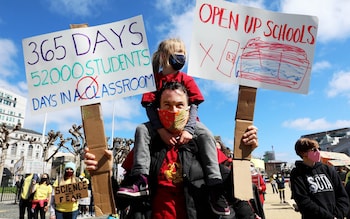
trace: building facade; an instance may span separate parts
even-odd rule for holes
[[[309,138],[316,140],[319,144],[320,148],[322,151],[326,151],[344,153],[350,156],[350,128],[346,127],[348,128],[344,128],[332,130],[321,132],[310,134],[304,135],[300,137],[304,137]]]
[[[8,142],[7,146],[0,147],[1,161],[1,166],[3,170],[2,185],[13,185],[21,175],[24,175],[28,173],[35,173],[39,174],[44,173],[51,173],[52,160],[47,162],[45,161],[48,157],[55,149],[55,147],[48,148],[48,150],[44,151],[45,147],[42,143],[42,134],[28,129],[20,129],[11,133],[10,133]]]
[[[26,98],[6,89],[0,88],[0,124],[4,123],[8,125],[13,126],[17,125],[19,122],[23,127],[24,122],[26,107],[27,102],[27,98]]]
[[[1,129],[0,134],[0,185],[12,185],[23,175],[30,173],[38,173],[36,174],[48,173],[52,177],[56,178],[57,174],[61,174],[61,169],[65,162],[71,161],[75,162],[75,156],[70,153],[56,152],[57,146],[53,145],[49,147],[43,143],[47,142],[46,136],[44,136],[40,133],[29,129],[21,128],[19,130],[13,131],[15,127],[19,124],[24,127],[27,98],[21,96],[11,91],[1,88],[0,89],[0,125],[5,125],[5,128],[11,131],[11,132],[5,140],[5,130]],[[47,161],[46,160],[54,154],[56,155],[51,159]]]

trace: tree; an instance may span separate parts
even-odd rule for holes
[[[113,146],[111,149],[113,150],[114,160],[114,169],[113,173],[114,177],[117,177],[118,175],[118,165],[123,163],[125,159],[130,151],[130,146],[135,142],[131,139],[121,138],[118,137],[113,139]]]
[[[1,156],[0,165],[0,184],[1,186],[4,168],[7,152],[7,150],[9,146],[10,138],[10,134],[21,129],[21,124],[19,123],[15,126],[12,127],[8,126],[4,123],[3,122],[0,128],[0,147],[2,152]]]

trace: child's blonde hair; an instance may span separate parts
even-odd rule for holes
[[[176,52],[184,52],[185,56],[186,55],[186,51],[184,42],[180,39],[176,38],[172,38],[162,41],[159,45],[157,51],[153,54],[152,59],[153,73],[158,73],[161,67],[165,66],[169,64],[169,57]],[[178,49],[180,46],[180,50]]]

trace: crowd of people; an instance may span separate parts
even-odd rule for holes
[[[134,146],[123,164],[126,171],[125,179],[119,184],[113,183],[116,200],[116,206],[119,210],[128,209],[125,218],[134,219],[171,219],[224,218],[249,219],[264,218],[263,206],[265,201],[266,185],[264,178],[251,162],[251,169],[252,189],[255,195],[251,200],[239,200],[234,196],[233,183],[232,151],[225,147],[220,138],[214,136],[211,132],[198,118],[198,105],[204,101],[204,97],[192,77],[181,71],[186,62],[186,51],[184,43],[178,39],[168,39],[161,42],[152,57],[152,62],[157,91],[143,94],[141,103],[145,110],[149,121],[138,125],[135,132]],[[301,214],[303,219],[314,218],[340,219],[346,217],[350,218],[349,210],[350,176],[341,170],[337,171],[333,168],[320,162],[319,144],[315,141],[305,138],[297,139],[295,146],[296,153],[302,160],[296,162],[296,167],[292,170],[290,178],[290,188],[298,210]],[[23,180],[19,206],[20,219],[23,219],[26,210],[29,219],[45,218],[46,212],[50,212],[50,218],[63,219],[76,219],[80,212],[86,213],[86,208],[79,205],[79,200],[73,197],[66,202],[55,203],[53,188],[86,180],[83,174],[80,178],[76,177],[76,165],[69,161],[64,168],[63,176],[51,185],[47,173],[40,175],[30,174]],[[270,176],[270,182],[273,194],[279,194],[280,203],[286,203],[285,190],[285,180],[283,174],[277,173]],[[241,138],[244,145],[254,148],[258,146],[257,130],[256,126],[249,126]],[[98,162],[90,151],[87,144],[85,151],[85,160],[86,170],[97,170]],[[105,156],[111,163],[113,158],[111,151],[106,150]]]
[[[56,180],[51,185],[49,174],[45,173],[39,175],[34,173],[28,174],[17,184],[20,189],[19,206],[19,218],[24,219],[25,213],[28,219],[45,219],[48,212],[50,219],[76,219],[78,215],[86,213],[86,206],[79,205],[79,200],[73,198],[67,202],[59,203],[55,203],[55,193],[54,188],[62,185],[80,182],[85,182],[89,185],[89,180],[85,178],[85,174],[81,174],[79,178],[76,175],[76,165],[72,162],[67,162],[64,166],[64,171],[61,178]],[[92,216],[92,203],[90,203],[90,212]]]
[[[141,103],[145,108],[149,121],[138,126],[135,132],[134,146],[123,164],[127,174],[124,181],[115,188],[116,207],[120,209],[128,209],[128,218],[150,218],[154,219],[169,218],[193,219],[206,217],[215,218],[228,218],[247,219],[264,218],[263,205],[265,200],[266,184],[262,175],[251,163],[252,190],[254,191],[255,197],[249,201],[239,200],[232,196],[234,183],[232,181],[232,152],[225,147],[220,139],[215,137],[205,125],[198,120],[198,105],[202,103],[204,99],[194,79],[181,71],[186,62],[186,50],[183,42],[178,39],[168,39],[161,42],[152,57],[152,62],[156,83],[157,91],[143,94]],[[27,191],[31,194],[38,190],[38,201],[30,201],[35,208],[34,215],[45,215],[51,205],[50,215],[58,219],[77,218],[79,211],[78,199],[73,198],[67,202],[55,203],[52,197],[52,186],[47,182],[48,174],[42,176],[40,181],[44,185],[32,187]],[[74,183],[81,179],[75,177],[75,163],[66,163],[63,177],[53,182],[53,187]],[[249,126],[242,137],[242,143],[254,149],[258,146],[257,135],[257,127]],[[94,170],[98,167],[94,154],[90,154],[88,146],[85,153],[86,170]],[[272,181],[276,185],[282,203],[285,203],[284,184],[284,178],[279,175]],[[112,155],[110,151],[106,151],[107,158],[112,162]],[[46,193],[45,197],[39,193]]]
[[[128,209],[124,215],[126,219],[187,219],[210,218],[252,219],[265,218],[263,207],[265,201],[266,185],[264,178],[251,162],[251,182],[254,197],[250,200],[240,200],[234,197],[233,182],[232,152],[225,147],[220,138],[215,137],[207,127],[198,120],[198,105],[204,101],[204,97],[192,77],[181,71],[186,62],[186,50],[183,42],[179,39],[166,39],[160,43],[157,50],[152,57],[152,64],[156,83],[157,91],[143,94],[141,103],[145,110],[148,117],[148,121],[137,126],[135,131],[134,146],[122,165],[126,171],[125,179],[120,183],[113,183],[116,206],[119,210]],[[296,167],[292,170],[290,178],[290,185],[292,196],[303,219],[314,218],[337,219],[349,217],[349,201],[350,185],[343,183],[338,173],[331,167],[320,162],[319,146],[315,140],[303,138],[296,141],[295,150],[302,160],[296,162]],[[27,208],[28,219],[45,218],[45,214],[49,211],[51,219],[76,219],[80,211],[85,212],[86,208],[79,208],[79,200],[73,197],[65,203],[54,203],[53,187],[75,183],[85,179],[76,177],[76,167],[74,163],[69,162],[65,164],[63,176],[50,185],[49,175],[45,173],[40,176],[33,174],[26,177],[23,183],[20,204],[20,219],[24,219],[24,213]],[[281,172],[269,177],[273,193],[279,194],[280,202],[286,204],[285,189],[285,180]],[[241,137],[242,144],[253,149],[258,146],[257,128],[251,124]],[[88,144],[85,150],[85,164],[88,171],[98,169],[98,164],[95,155],[90,152]],[[112,151],[106,150],[105,155],[109,162],[113,162]]]

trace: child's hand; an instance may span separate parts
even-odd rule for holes
[[[191,134],[187,131],[184,130],[184,132],[183,130],[178,141],[178,145],[181,145],[186,144],[193,138],[192,134]]]

